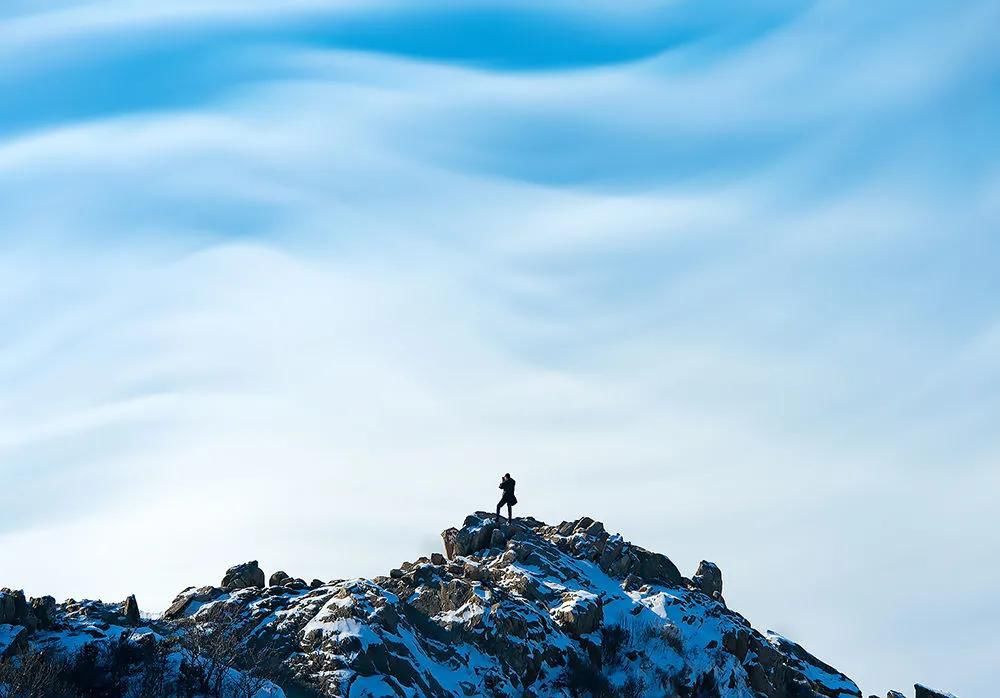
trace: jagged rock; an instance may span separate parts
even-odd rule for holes
[[[745,660],[749,649],[750,633],[744,629],[741,628],[729,631],[723,634],[722,645],[725,650],[736,657],[741,663]]]
[[[220,585],[224,590],[229,591],[253,587],[259,588],[263,588],[265,579],[264,572],[260,569],[256,560],[236,565],[228,569]]]
[[[789,640],[756,632],[746,620],[700,590],[706,577],[685,581],[667,557],[632,544],[588,516],[553,527],[526,517],[498,526],[492,513],[478,512],[442,534],[446,555],[437,553],[401,565],[384,578],[304,582],[275,572],[266,591],[256,561],[229,569],[223,587],[185,588],[161,619],[142,619],[151,631],[134,640],[147,644],[195,630],[219,628],[219,622],[234,623],[243,640],[274,655],[288,681],[310,687],[318,695],[419,696],[429,698],[493,695],[553,698],[566,695],[575,666],[605,674],[609,695],[627,695],[624,678],[639,675],[647,679],[647,695],[707,696],[734,695],[761,698],[847,698],[861,694],[851,681]],[[34,599],[28,608],[39,624],[50,624],[53,630],[32,635],[23,625],[0,625],[0,635],[33,645],[78,647],[83,640],[102,646],[114,640],[127,623],[120,605],[89,601],[56,603]],[[23,617],[16,594],[4,591],[0,597],[0,614]],[[151,645],[138,654],[152,657]],[[179,682],[176,668],[167,681]],[[622,646],[610,652],[617,636]]]
[[[561,627],[570,633],[577,636],[590,633],[597,629],[603,620],[603,608],[600,601],[594,594],[576,592],[564,594],[562,598],[562,604],[552,611],[552,616]]]
[[[893,690],[889,690],[887,694],[886,698],[907,698],[903,693]]]
[[[190,587],[179,594],[164,613],[164,618],[170,620],[177,619],[199,609],[203,604],[213,601],[222,596],[224,592],[220,587],[207,586],[196,589]]]
[[[932,689],[920,684],[915,684],[914,688],[915,690],[915,698],[957,698],[952,694]]]
[[[721,598],[723,589],[722,572],[716,564],[708,561],[702,560],[699,565],[695,574],[692,578],[693,584],[704,593],[714,598]]]
[[[38,628],[38,621],[31,607],[26,600],[23,590],[13,590],[4,588],[0,590],[0,624],[20,625],[32,630]]]
[[[440,586],[441,610],[448,611],[456,610],[462,607],[472,594],[471,586],[462,579],[453,579],[447,582],[441,581]]]
[[[669,584],[680,584],[682,580],[680,573],[677,568],[665,555],[650,552],[635,546],[631,552],[638,560],[637,574],[645,580],[663,582]]]
[[[139,609],[135,595],[129,595],[126,599],[123,605],[123,611],[126,620],[126,624],[130,626],[138,626],[141,621]]]
[[[31,598],[30,605],[33,613],[38,623],[38,627],[42,629],[47,629],[51,627],[54,621],[56,606],[56,602],[54,598],[46,595],[46,596]]]
[[[494,528],[490,537],[490,548],[503,548],[506,542],[506,538],[503,533],[499,528]]]
[[[278,586],[283,584],[290,579],[289,575],[283,571],[276,571],[270,575],[268,582],[268,586]]]

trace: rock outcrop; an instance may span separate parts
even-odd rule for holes
[[[268,668],[271,683],[263,682],[257,696],[282,696],[280,685],[297,695],[445,698],[455,696],[573,697],[587,694],[701,698],[862,698],[854,682],[792,641],[774,633],[762,634],[721,601],[722,575],[716,565],[703,561],[692,579],[685,579],[665,555],[654,553],[607,532],[603,524],[587,517],[551,526],[530,518],[499,524],[490,513],[478,512],[442,534],[445,551],[402,563],[381,578],[307,582],[276,571],[266,584],[256,560],[229,568],[219,586],[190,587],[181,592],[159,620],[140,618],[134,596],[119,604],[70,600],[58,605],[48,596],[26,602],[22,592],[0,591],[0,655],[26,651],[79,651],[86,646],[135,646],[136,652],[106,652],[98,656],[141,657],[165,656],[163,686],[176,688],[201,665],[199,651],[223,651],[233,667],[224,682]],[[136,677],[139,669],[117,667],[114,676]],[[945,695],[918,687],[917,698],[940,698]]]
[[[721,570],[716,564],[708,561],[702,560],[699,564],[695,574],[692,578],[693,584],[704,593],[716,599],[721,599],[723,586]]]
[[[253,587],[260,588],[264,587],[265,574],[258,566],[258,562],[255,560],[234,566],[228,569],[220,585],[224,590],[229,591]]]
[[[130,626],[138,626],[140,623],[140,613],[137,601],[135,595],[129,595],[126,599],[123,605],[123,612],[125,616],[126,624]]]

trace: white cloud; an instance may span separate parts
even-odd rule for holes
[[[987,11],[973,6],[930,56],[919,52],[932,24],[918,17],[883,42],[861,41],[850,18],[828,5],[733,53],[698,59],[704,45],[637,63],[568,71],[514,72],[289,45],[249,47],[245,53],[282,69],[259,81],[251,74],[205,101],[167,109],[121,110],[19,130],[0,142],[0,295],[0,478],[18,493],[0,527],[5,584],[60,596],[137,594],[154,609],[187,584],[215,582],[225,567],[246,557],[306,578],[374,574],[426,551],[436,531],[493,502],[496,474],[511,470],[521,483],[523,513],[554,520],[590,514],[691,571],[701,557],[715,558],[725,570],[728,600],[758,623],[786,631],[874,692],[923,680],[971,696],[990,678],[967,658],[989,656],[996,604],[971,612],[1000,580],[996,515],[988,495],[996,486],[995,398],[997,308],[985,296],[997,248],[982,236],[995,204],[996,172],[977,169],[926,147],[923,121],[944,91],[971,91],[983,45]],[[62,42],[126,20],[97,5],[31,21]],[[155,11],[127,6],[154,30],[193,11],[177,2]],[[972,647],[954,645],[952,617],[924,611],[933,600],[961,615]],[[553,178],[551,164],[578,151],[580,171]],[[869,166],[851,159],[884,138],[893,144]],[[729,146],[777,133],[737,158]]]

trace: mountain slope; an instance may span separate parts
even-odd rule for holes
[[[160,648],[163,696],[198,682],[216,663],[224,668],[215,684],[221,693],[235,693],[241,680],[264,672],[277,683],[244,681],[243,695],[280,695],[279,683],[289,695],[368,696],[554,696],[595,695],[760,698],[860,698],[857,685],[786,637],[759,633],[723,602],[721,571],[705,562],[691,580],[683,577],[667,557],[632,545],[588,517],[551,527],[529,518],[499,525],[490,514],[480,512],[442,533],[446,553],[405,563],[385,577],[306,583],[277,571],[266,584],[256,561],[229,569],[221,585],[184,590],[159,620],[139,619],[135,610],[97,602],[19,601],[0,606],[0,654],[24,647],[78,649],[90,643]],[[138,695],[142,661],[122,667],[97,659],[98,667],[125,676],[119,683],[121,693]]]

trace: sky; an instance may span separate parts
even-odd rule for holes
[[[968,698],[993,694],[1000,646],[1000,200],[1000,4],[986,0],[949,2],[511,2],[164,0],[6,1],[0,11],[0,579],[33,595],[116,600],[135,592],[145,613],[160,611],[185,586],[218,583],[227,566],[250,559],[307,579],[375,575],[441,547],[437,532],[496,502],[498,477],[509,470],[518,481],[518,512],[553,523],[590,515],[639,545],[668,554],[688,576],[704,558],[723,568],[726,600],[756,625],[790,636],[876,694],[922,682]]]

